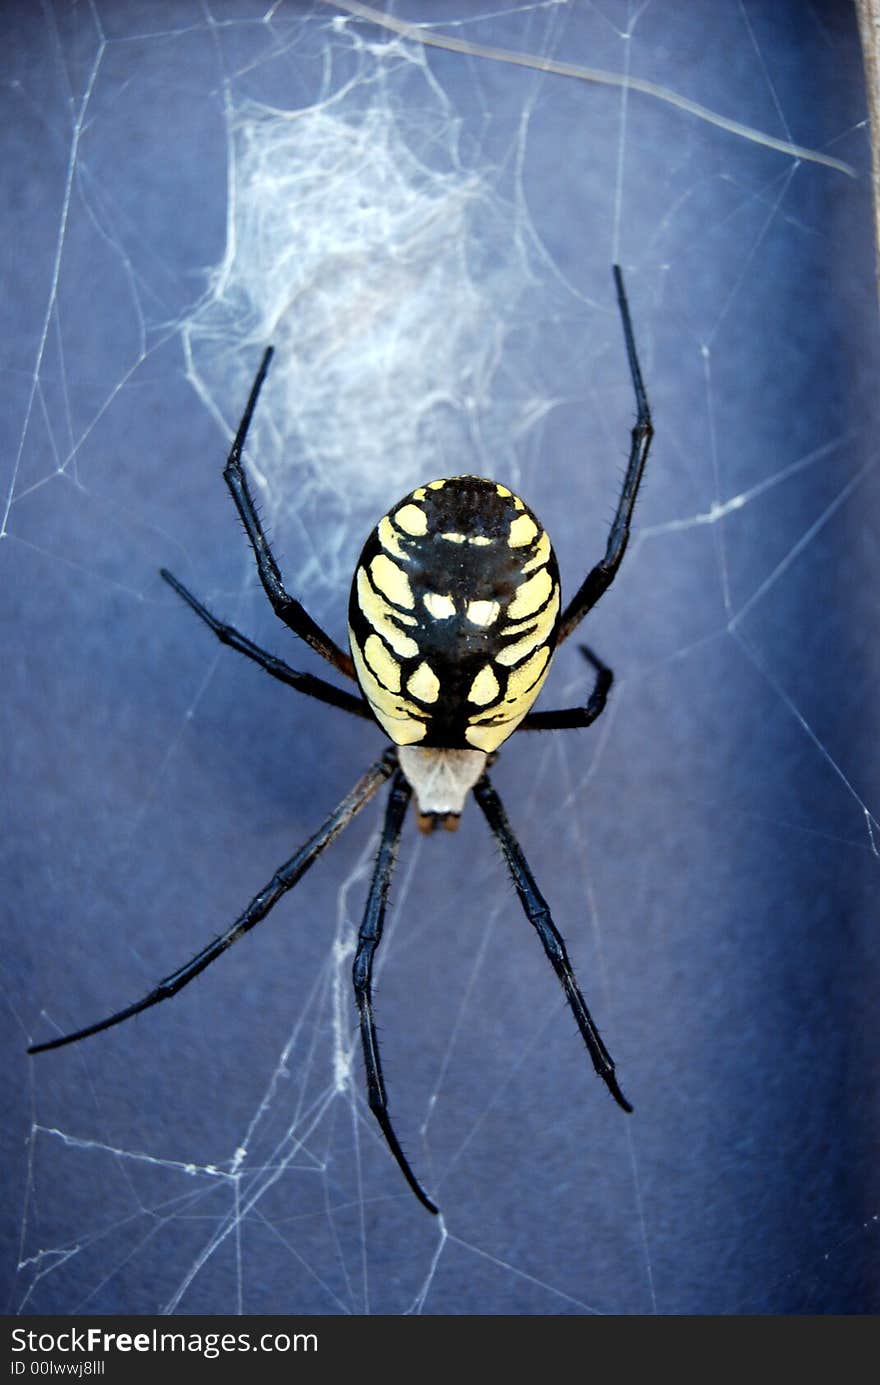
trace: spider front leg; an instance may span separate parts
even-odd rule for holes
[[[608,588],[617,573],[629,540],[631,520],[653,434],[653,428],[648,401],[642,378],[621,270],[616,264],[613,268],[628,360],[636,399],[637,413],[635,424],[632,429],[629,459],[622,489],[603,558],[589,573],[562,615],[556,644],[566,639]]]
[[[273,355],[273,347],[268,347],[264,354],[224,470],[224,478],[229,488],[253,549],[261,582],[277,616],[295,633],[348,678],[355,680],[353,661],[313,620],[298,601],[285,590],[279,569],[260,521],[241,462],[242,453],[254,410]]]
[[[286,663],[261,648],[233,627],[219,620],[176,578],[167,569],[161,568],[160,575],[214,633],[220,641],[246,656],[261,667],[272,677],[306,695],[365,719],[372,721],[372,716],[364,700],[310,674],[291,669]]]
[[[353,981],[359,1017],[366,1073],[369,1106],[377,1120],[387,1143],[410,1187],[424,1207],[434,1215],[439,1209],[427,1196],[415,1176],[400,1146],[390,1121],[372,1007],[371,987],[373,958],[380,942],[389,889],[405,815],[413,790],[399,769],[392,782],[383,830],[353,965]]]

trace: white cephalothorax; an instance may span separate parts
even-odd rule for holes
[[[415,792],[418,807],[420,827],[427,832],[440,820],[448,830],[455,830],[467,796],[484,772],[489,756],[479,750],[429,748],[413,746],[401,746],[398,750],[399,765]]]

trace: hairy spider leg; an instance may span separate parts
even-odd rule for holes
[[[311,618],[300,603],[285,590],[279,569],[260,521],[241,462],[242,453],[254,410],[274,352],[270,345],[265,351],[224,470],[224,478],[229,488],[253,549],[261,582],[276,614],[289,628],[348,678],[355,680],[354,666],[350,655],[344,652]]]
[[[501,849],[526,915],[538,933],[548,958],[560,981],[583,1038],[597,1074],[602,1078],[618,1105],[627,1113],[634,1109],[624,1096],[615,1078],[615,1065],[603,1042],[576,981],[563,940],[553,922],[548,905],[539,890],[523,853],[513,833],[499,797],[491,785],[488,776],[484,775],[474,788],[473,792]]]
[[[176,994],[241,937],[267,916],[279,899],[295,885],[312,864],[366,804],[393,772],[396,764],[396,753],[390,748],[379,762],[374,764],[332,812],[315,834],[283,865],[277,870],[270,881],[255,897],[234,923],[183,966],[162,980],[146,997],[102,1020],[72,1033],[28,1047],[28,1052],[34,1054],[72,1043],[109,1028]]]
[[[254,661],[272,677],[306,695],[372,722],[373,716],[364,700],[313,675],[294,670],[277,657],[262,649],[233,627],[219,620],[177,579],[164,567],[159,573],[173,589],[210,628],[223,644],[227,645]]]
[[[412,795],[412,787],[399,769],[392,782],[383,829],[353,965],[353,981],[359,1017],[366,1073],[369,1106],[377,1120],[387,1143],[410,1187],[424,1207],[434,1215],[439,1209],[428,1197],[417,1180],[401,1148],[390,1121],[373,1013],[371,988],[373,959],[381,939],[388,894],[405,814]]]
[[[591,664],[596,674],[592,690],[586,704],[581,707],[543,711],[529,713],[517,729],[519,731],[573,729],[583,728],[592,724],[604,711],[614,676],[612,671],[587,645],[579,645],[579,649],[584,658]]]
[[[613,269],[630,371],[636,399],[637,415],[631,434],[631,445],[628,464],[620,497],[603,558],[588,574],[578,591],[563,612],[560,623],[557,644],[566,639],[608,588],[617,573],[629,540],[631,520],[653,433],[650,411],[639,364],[629,310],[620,267],[615,265]]]

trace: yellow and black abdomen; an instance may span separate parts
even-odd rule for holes
[[[556,641],[560,608],[559,568],[549,539],[533,512],[504,486],[483,478],[464,476],[429,483],[406,496],[378,523],[365,544],[354,574],[349,607],[349,635],[358,681],[377,719],[395,744],[493,751],[514,731],[535,700],[547,674]]]

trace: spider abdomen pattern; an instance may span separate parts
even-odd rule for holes
[[[409,493],[383,517],[367,539],[354,573],[349,606],[349,638],[358,681],[377,720],[395,744],[430,749],[493,752],[510,736],[528,712],[546,678],[556,641],[560,608],[560,586],[557,562],[548,535],[533,512],[505,486],[476,475],[435,480]]]

